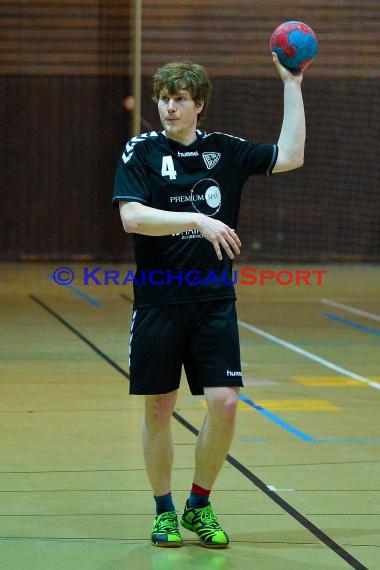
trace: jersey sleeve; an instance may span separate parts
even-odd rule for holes
[[[243,177],[245,179],[252,175],[271,175],[277,160],[278,154],[278,146],[274,144],[268,144],[256,143],[245,140],[241,140],[237,142],[237,158],[241,165],[244,174]]]
[[[144,164],[144,160],[141,152],[131,146],[131,148],[128,153],[129,144],[128,142],[118,161],[115,176],[112,203],[116,207],[120,201],[136,201],[146,205],[150,199],[150,191],[147,182],[147,172]]]

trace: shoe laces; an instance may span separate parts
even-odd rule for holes
[[[157,522],[157,527],[155,528],[158,528],[160,532],[166,532],[170,533],[172,531],[176,531],[177,529],[177,521],[175,516],[175,513],[168,512],[162,514]]]
[[[204,508],[203,508],[200,514],[200,518],[202,522],[206,524],[209,527],[215,527],[213,528],[219,527],[218,521],[216,516],[211,507],[212,506],[208,506]]]

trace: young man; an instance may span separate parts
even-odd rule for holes
[[[173,460],[173,444],[171,432],[171,418],[175,405],[183,365],[191,392],[195,395],[205,394],[207,413],[196,444],[193,484],[181,521],[182,526],[196,533],[202,545],[213,548],[225,548],[230,541],[209,504],[209,495],[232,443],[239,388],[243,385],[242,378],[234,290],[231,285],[232,261],[239,253],[241,244],[236,231],[242,186],[249,176],[255,174],[268,175],[297,168],[303,165],[305,134],[305,120],[301,88],[302,74],[294,75],[281,65],[273,53],[274,63],[284,84],[284,112],[282,128],[277,144],[258,144],[218,132],[210,133],[197,129],[198,121],[210,100],[211,84],[203,67],[191,62],[170,63],[159,69],[154,77],[154,92],[163,131],[144,134],[133,138],[126,144],[116,171],[113,204],[118,206],[125,232],[134,234],[136,265],[135,300],[130,333],[130,394],[145,394],[145,415],[143,431],[143,447],[147,473],[154,495],[157,516],[154,521],[151,536],[153,545],[171,547],[183,544],[171,491],[171,476]]]

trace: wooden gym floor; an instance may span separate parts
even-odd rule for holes
[[[198,546],[190,532],[183,530],[184,548],[163,550],[150,546],[149,535],[155,511],[143,464],[140,440],[142,398],[128,396],[128,340],[131,286],[104,285],[104,269],[117,269],[123,277],[128,266],[99,266],[100,285],[82,283],[84,267],[97,267],[92,262],[51,264],[27,263],[0,265],[1,320],[1,365],[0,566],[2,570],[179,570],[247,570],[251,568],[277,570],[380,568],[380,294],[380,268],[376,266],[334,265],[313,269],[328,269],[321,284],[282,286],[272,280],[261,286],[238,285],[242,361],[246,387],[241,393],[235,441],[212,494],[213,506],[231,538],[231,548],[214,552]],[[203,398],[192,397],[183,381],[174,417],[175,463],[173,490],[178,511],[182,510],[191,484],[195,435],[205,413]],[[63,264],[76,272],[73,284],[59,287],[51,278],[55,269]],[[265,265],[275,271],[283,268]]]

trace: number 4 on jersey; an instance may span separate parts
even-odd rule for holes
[[[176,179],[177,175],[175,168],[174,170],[174,165],[172,156],[168,155],[170,156],[163,156],[162,159],[162,167],[161,172],[162,176],[169,176],[171,180]]]

